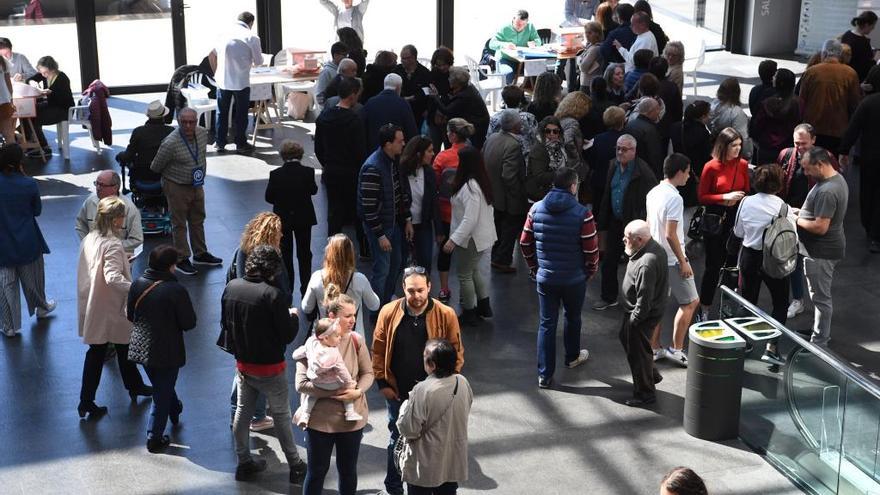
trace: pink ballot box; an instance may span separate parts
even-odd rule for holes
[[[327,52],[323,50],[312,50],[293,48],[286,48],[286,61],[284,65],[291,66],[296,66],[298,70],[296,72],[299,74],[311,72],[319,72],[320,70],[323,57]]]

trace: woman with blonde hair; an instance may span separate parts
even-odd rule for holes
[[[683,64],[685,56],[685,49],[682,41],[670,41],[665,46],[661,56],[667,60],[669,67],[667,75],[667,79],[673,82],[679,87],[679,91],[683,92],[684,75],[683,74]]]
[[[319,317],[327,317],[328,311],[326,306],[328,302],[339,295],[346,295],[354,301],[355,311],[357,319],[355,329],[361,336],[365,336],[363,306],[372,311],[377,311],[380,307],[380,301],[378,296],[373,290],[366,276],[356,270],[355,261],[355,253],[352,241],[345,234],[335,234],[329,238],[325,249],[323,267],[313,273],[307,287],[302,303],[302,307],[304,314],[308,315],[317,310]]]
[[[248,256],[259,245],[269,245],[280,253],[280,244],[283,233],[280,217],[274,213],[262,212],[254,216],[246,225],[242,234],[239,245],[233,253],[231,265],[227,271],[226,280],[227,285],[231,280],[245,276],[245,262]],[[274,427],[274,419],[266,414],[266,397],[262,394],[258,394],[255,410],[250,426],[251,431],[260,431]],[[293,303],[289,278],[284,263],[280,263],[278,272],[267,282],[279,289],[285,295],[287,307]],[[231,417],[230,426],[234,418],[238,400],[238,375],[236,372],[230,399],[231,405]]]
[[[584,27],[586,43],[583,51],[579,54],[577,58],[580,71],[580,91],[586,94],[590,93],[591,82],[595,78],[602,78],[605,63],[600,51],[601,44],[604,39],[604,34],[602,26],[598,21],[591,21],[586,23]]]
[[[567,94],[560,103],[554,115],[560,122],[562,130],[562,141],[567,160],[567,167],[572,168],[577,172],[579,177],[586,177],[586,172],[582,155],[583,143],[583,137],[579,121],[583,119],[588,115],[591,105],[590,96],[578,91]]]
[[[121,241],[117,236],[125,221],[125,204],[118,196],[108,196],[98,203],[94,229],[83,240],[80,248],[77,275],[78,323],[79,334],[89,347],[84,362],[78,415],[82,418],[88,414],[90,418],[100,417],[108,411],[106,407],[96,405],[94,401],[100,380],[108,343],[114,344],[121,376],[132,400],[136,400],[137,396],[152,396],[152,387],[146,386],[135,364],[128,360],[128,349],[131,333],[131,325],[126,316],[127,297],[132,281],[129,262]]]

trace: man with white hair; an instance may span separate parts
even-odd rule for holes
[[[380,127],[387,124],[395,124],[401,128],[407,141],[418,134],[413,114],[410,106],[400,95],[401,86],[403,82],[401,76],[395,73],[390,73],[384,79],[384,89],[378,94],[370,98],[363,107],[362,115],[365,123],[368,150],[375,150],[378,146],[378,132]]]
[[[497,239],[492,248],[491,263],[492,270],[501,273],[516,273],[513,264],[513,251],[523,226],[528,210],[528,205],[525,187],[525,163],[521,146],[517,138],[521,131],[522,125],[518,110],[508,109],[502,112],[500,119],[501,132],[495,133],[488,137],[483,147],[483,157],[492,187],[494,218]]]
[[[841,138],[861,98],[859,79],[855,69],[841,62],[842,46],[838,40],[830,39],[823,44],[821,63],[814,65],[806,70],[801,80],[801,87],[799,95],[803,121],[813,125],[816,133],[816,145],[835,153],[841,152],[845,153],[849,150],[838,150]]]
[[[118,235],[128,256],[132,256],[137,248],[143,244],[143,235],[140,212],[128,196],[120,195],[120,189],[121,177],[115,172],[108,169],[99,173],[94,183],[95,187],[95,192],[88,196],[81,207],[76,219],[75,228],[80,241],[93,229],[97,211],[98,202],[102,199],[109,196],[118,196],[125,204],[125,222]]]
[[[338,99],[332,100],[338,96],[338,85],[343,78],[353,78],[357,76],[357,71],[358,67],[356,62],[349,58],[343,58],[338,64],[337,72],[335,76],[326,86],[323,90],[324,108],[332,108],[338,103]]]
[[[637,156],[637,144],[635,138],[627,133],[617,139],[615,159],[611,160],[607,174],[604,192],[596,215],[597,227],[600,234],[599,249],[603,254],[601,262],[601,298],[593,305],[593,309],[601,311],[618,305],[618,268],[619,260],[624,250],[622,239],[625,225],[636,219],[645,219],[647,215],[646,198],[651,189],[658,184],[656,177],[647,164]]]
[[[646,49],[652,51],[654,56],[658,56],[659,52],[655,35],[650,31],[650,18],[645,12],[637,12],[632,15],[631,20],[630,28],[636,37],[632,45],[628,48],[622,45],[618,40],[612,41],[615,48],[624,60],[625,64],[625,72],[631,72],[635,67],[633,59],[633,55],[640,49]]]
[[[643,220],[633,220],[625,226],[623,238],[626,254],[630,257],[623,282],[621,302],[624,309],[619,337],[625,351],[633,380],[633,397],[625,401],[626,405],[636,407],[654,403],[656,399],[656,386],[662,379],[654,364],[650,340],[654,328],[662,317],[666,306],[668,282],[667,255],[663,247],[652,239],[649,224]]]
[[[662,177],[663,162],[666,156],[659,128],[657,124],[660,119],[660,103],[655,99],[647,96],[639,101],[636,108],[638,114],[626,124],[624,132],[633,136],[637,143],[637,156],[646,162],[656,177]]]

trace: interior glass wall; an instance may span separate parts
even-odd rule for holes
[[[250,12],[256,16],[256,0],[186,0],[184,10],[186,41],[187,63],[198,65],[209,52],[216,47],[225,32],[229,30],[235,23],[239,14],[245,11]],[[257,23],[255,22],[252,32],[257,33]],[[170,58],[173,53],[169,50],[166,56]],[[167,75],[170,79],[171,72]]]
[[[162,83],[167,83],[174,69],[173,50],[174,39],[172,29],[170,0],[135,1],[137,2],[95,0],[97,41],[100,72],[100,79],[106,86],[127,86]]]

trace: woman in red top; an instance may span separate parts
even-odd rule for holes
[[[703,319],[707,318],[709,308],[712,303],[722,267],[736,264],[735,256],[728,255],[725,244],[734,224],[738,204],[750,189],[747,161],[740,157],[743,143],[743,139],[739,132],[730,126],[721,131],[716,139],[712,154],[713,159],[706,163],[703,168],[698,190],[699,203],[706,207],[706,214],[725,215],[722,229],[718,236],[704,236],[706,264],[701,284],[700,297]]]
[[[447,122],[447,137],[452,146],[436,154],[433,164],[438,192],[439,213],[442,225],[442,231],[436,233],[436,239],[440,248],[437,258],[437,268],[439,273],[441,288],[438,299],[445,304],[449,302],[451,294],[449,288],[449,272],[451,261],[451,254],[443,252],[442,247],[449,237],[451,220],[451,198],[454,179],[459,162],[458,151],[468,143],[468,138],[475,132],[475,128],[472,124],[461,118],[453,118]]]

